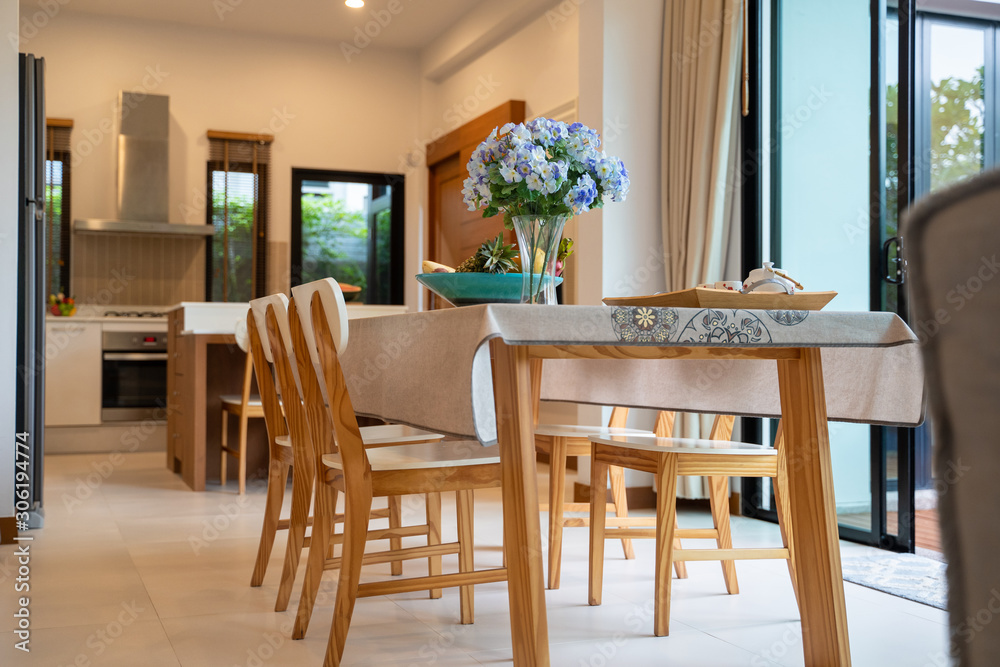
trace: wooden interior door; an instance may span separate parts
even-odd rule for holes
[[[525,120],[525,101],[511,100],[473,120],[428,145],[426,154],[429,173],[429,192],[428,259],[453,267],[470,257],[487,238],[495,237],[503,229],[502,215],[483,219],[481,211],[469,211],[463,201],[462,190],[464,181],[468,176],[467,165],[473,152],[492,130],[509,122],[520,123]],[[449,305],[427,291],[427,308],[441,308]],[[514,231],[504,231],[506,243],[514,243]]]

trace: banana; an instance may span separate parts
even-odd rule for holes
[[[451,273],[456,272],[454,268],[435,262],[427,260],[422,261],[422,273]]]

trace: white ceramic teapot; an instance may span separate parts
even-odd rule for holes
[[[763,267],[759,269],[755,269],[750,272],[748,277],[743,283],[742,293],[749,293],[754,292],[761,293],[782,293],[793,294],[796,288],[802,290],[802,285],[790,277],[780,269],[775,269],[772,262],[764,262]]]

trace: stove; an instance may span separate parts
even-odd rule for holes
[[[115,311],[106,311],[103,313],[103,317],[125,318],[165,318],[167,313],[159,311],[141,310]]]

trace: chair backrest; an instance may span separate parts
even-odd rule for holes
[[[316,435],[314,446],[317,456],[339,452],[343,465],[347,484],[370,483],[370,466],[339,359],[339,351],[345,349],[347,340],[346,329],[347,318],[346,307],[339,286],[329,278],[293,288],[293,306],[290,310],[291,326],[295,333],[294,340],[296,348],[305,348],[305,354],[300,354],[299,366],[303,377],[307,376],[305,402],[311,424]]]
[[[236,322],[235,331],[235,337],[238,347],[246,354],[240,395],[242,409],[246,411],[250,398],[250,394],[253,377],[252,354],[250,348],[247,325],[245,320],[241,320]]]
[[[312,363],[318,364],[317,350],[311,320],[303,312],[309,309],[314,297],[318,297],[322,303],[332,342],[338,354],[345,354],[348,343],[349,326],[346,303],[338,283],[330,278],[325,278],[292,288],[292,295],[300,306],[300,320]]]
[[[302,400],[302,390],[294,353],[288,315],[288,298],[280,293],[250,301],[250,305],[256,328],[262,342],[267,341],[265,348],[270,350],[283,403],[285,416],[291,436],[295,464],[312,477],[314,457],[311,435]]]
[[[265,423],[269,437],[269,450],[273,459],[276,455],[276,437],[288,434],[288,428],[283,414],[278,396],[278,390],[271,366],[266,359],[263,343],[253,318],[253,313],[248,310],[245,330],[247,341],[248,359],[252,359],[253,366],[257,379],[258,387],[265,418]]]
[[[993,170],[926,198],[912,207],[903,222],[905,254],[909,267],[908,287],[913,309],[911,325],[921,339],[931,420],[942,545],[947,562],[949,619],[953,636],[968,630],[968,619],[995,607],[994,597],[1000,588],[1000,531],[993,529],[1000,500],[1000,448],[996,446],[1000,420],[996,397],[1000,396],[1000,348],[997,344],[997,325],[1000,321],[1000,225],[997,213],[1000,208],[1000,171]],[[1000,649],[1000,624],[983,624],[973,636],[954,642],[961,667],[996,664]]]

